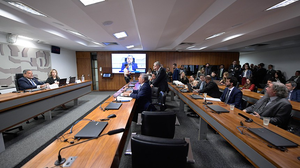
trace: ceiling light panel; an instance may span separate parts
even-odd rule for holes
[[[226,32],[222,32],[211,36],[207,38],[206,39],[206,40],[211,39],[222,35]]]
[[[39,12],[36,10],[32,8],[27,5],[24,4],[20,2],[8,1],[6,1],[7,3],[13,6],[29,13],[40,16],[47,17],[47,16],[40,12]]]
[[[119,39],[127,37],[127,33],[125,32],[121,32],[113,34],[115,37]]]
[[[278,8],[287,6],[288,5],[298,1],[299,0],[287,0],[283,1],[267,9],[266,10],[266,11]]]
[[[80,2],[84,4],[86,6],[90,5],[101,2],[106,1],[104,0],[80,0]]]

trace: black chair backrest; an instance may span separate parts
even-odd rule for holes
[[[14,78],[15,82],[14,80],[15,84],[16,90],[19,91],[19,87],[18,80],[19,78],[23,77],[23,73],[16,73],[15,76],[15,80]]]
[[[257,92],[258,87],[256,85],[253,91],[253,92]]]
[[[151,98],[153,99],[157,99],[159,95],[159,88],[157,87],[153,87],[151,88],[152,92]]]
[[[161,111],[157,112],[149,111],[145,111],[143,112],[142,113],[142,119],[141,134],[144,135],[157,137],[166,138],[173,138],[175,133],[175,127],[176,117],[176,113],[174,112],[167,112]]]
[[[136,135],[131,138],[132,160],[132,168],[168,168],[166,167],[174,168],[184,168],[187,161],[187,157],[189,144],[183,139],[171,139],[152,137],[140,135]]]

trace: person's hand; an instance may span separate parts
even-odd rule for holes
[[[260,116],[257,112],[253,112],[254,115],[252,115],[258,118],[260,118]]]
[[[131,94],[129,93],[124,92],[124,93],[121,94],[121,96],[123,96],[127,97]]]
[[[243,112],[247,112],[245,108],[243,111]]]
[[[44,85],[40,85],[40,88],[44,88],[48,85],[46,84],[42,84]]]
[[[150,87],[153,87],[153,84],[151,84]]]

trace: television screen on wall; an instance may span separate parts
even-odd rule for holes
[[[144,53],[124,53],[126,54],[118,53],[112,53],[111,57],[112,59],[112,73],[122,73],[124,72],[125,64],[128,64],[129,66],[129,71],[133,73],[145,73],[146,71],[146,54]]]

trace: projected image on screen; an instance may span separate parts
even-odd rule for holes
[[[122,73],[124,72],[125,64],[128,64],[128,70],[133,73],[145,73],[146,71],[146,54],[142,53],[143,54],[132,54],[129,53],[125,54],[112,54],[111,59],[112,57],[112,72],[115,73]]]

